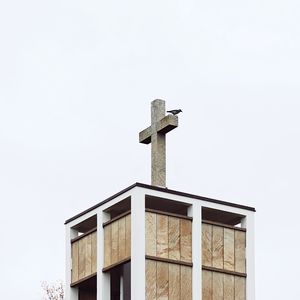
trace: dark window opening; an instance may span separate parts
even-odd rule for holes
[[[240,227],[241,223],[242,219],[246,216],[242,215],[233,213],[214,209],[203,207],[202,208],[202,218],[203,220],[215,222],[220,223],[227,225],[235,226]]]
[[[131,266],[130,262],[127,263],[122,265],[114,268],[110,271],[111,295],[111,300],[130,300],[131,298]]]
[[[111,219],[116,217],[120,215],[129,211],[130,211],[131,207],[131,198],[129,197],[119,202],[105,210],[105,212],[110,214],[110,217]]]
[[[78,286],[79,300],[97,300],[97,276],[93,276],[93,277],[83,282]]]

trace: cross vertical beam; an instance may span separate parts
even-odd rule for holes
[[[140,143],[148,144],[151,143],[151,185],[157,186],[166,187],[166,134],[178,126],[178,117],[173,115],[169,115],[165,116],[165,100],[157,99],[151,102],[151,126],[142,131],[139,135],[139,139]]]

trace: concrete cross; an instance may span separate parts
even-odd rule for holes
[[[139,142],[142,143],[147,144],[151,143],[151,185],[157,186],[166,187],[166,134],[170,131],[178,127],[178,117],[173,115],[165,115],[165,101],[163,100],[157,99],[151,102],[151,126],[147,128],[139,133]]]

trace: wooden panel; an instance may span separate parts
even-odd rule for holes
[[[204,224],[202,224],[202,264],[206,266],[212,266],[212,225]]]
[[[246,300],[246,280],[245,278],[236,276],[235,279],[235,300]]]
[[[212,276],[213,286],[213,300],[223,300],[223,289],[224,291],[223,282],[224,274],[216,272],[213,272]]]
[[[91,234],[87,236],[83,239],[86,239],[85,259],[85,276],[87,276],[91,275],[92,271],[92,260],[91,262],[92,247]]]
[[[202,274],[202,300],[212,300],[212,272],[210,271],[203,271]]]
[[[86,249],[87,241],[85,238],[78,240],[79,248],[79,257],[78,262],[79,260],[78,273],[78,279],[80,279],[84,278],[86,273],[85,273],[86,255]]]
[[[126,230],[125,225],[126,227],[125,218],[126,217],[119,219],[118,224],[119,227],[118,228],[119,231],[118,236],[119,240],[118,241],[118,259],[119,261],[125,259],[126,257],[126,237],[125,239]]]
[[[130,257],[131,255],[131,215],[127,215],[125,218],[126,229],[125,236],[125,253],[126,257]]]
[[[224,231],[222,227],[214,226],[213,227],[213,234],[212,247],[213,267],[218,268],[223,268],[223,259],[224,241],[224,237],[223,233]]]
[[[146,213],[145,227],[146,235],[146,255],[155,256],[156,256],[156,236],[157,232],[156,227],[156,214],[147,212]]]
[[[237,231],[235,231],[235,271],[243,273],[247,272],[246,271],[246,263],[245,254],[246,240],[246,236],[245,232]]]
[[[192,260],[192,222],[189,220],[180,219],[180,225],[181,237],[180,244],[181,260],[188,262],[191,262]]]
[[[146,260],[146,300],[156,300],[156,288],[157,276],[156,278],[157,272],[157,262],[155,261],[150,260]]]
[[[157,283],[156,281],[157,287],[157,300],[168,300],[168,295],[169,285],[168,286],[169,279],[169,275],[168,277],[169,272],[168,263],[161,262],[157,262]]]
[[[78,242],[72,244],[72,282],[74,282],[78,280],[78,258],[79,260],[78,254],[79,256],[78,250],[79,252],[78,246]]]
[[[181,266],[181,278],[180,282],[181,288],[181,295],[180,299],[183,300],[192,300],[192,268],[190,267],[185,266]]]
[[[157,236],[156,251],[157,251],[156,255],[159,257],[168,258],[168,216],[160,215],[156,215],[157,227]]]
[[[116,221],[113,223],[111,223],[112,228],[111,229],[111,264],[118,262],[118,246],[119,236],[118,231],[119,233],[119,229],[118,222],[120,221]]]
[[[169,259],[180,260],[180,219],[173,217],[169,217],[169,243],[168,241],[169,247],[169,253],[168,257]]]
[[[173,264],[169,264],[169,300],[180,300],[180,265]]]
[[[234,277],[235,276],[231,275],[224,274],[224,300],[235,300],[235,295],[234,288],[235,290],[234,283]]]
[[[97,272],[97,232],[95,232],[91,234],[91,247],[92,245],[91,254],[91,273],[93,273]]]
[[[234,240],[235,234],[233,229],[224,228],[224,269],[232,271],[236,270],[235,269],[235,244]]]
[[[111,265],[111,253],[112,235],[112,224],[111,224],[104,227],[104,266],[106,267],[110,265]]]

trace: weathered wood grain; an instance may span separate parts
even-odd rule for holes
[[[89,235],[83,238],[86,239],[85,259],[85,276],[87,276],[91,275],[92,271],[92,259],[91,261],[92,255],[92,246],[91,235]]]
[[[156,215],[157,226],[156,245],[156,249],[157,253],[155,254],[159,257],[166,258],[168,258],[168,216],[162,215]]]
[[[119,234],[119,230],[118,221],[115,221],[115,222],[111,224],[112,228],[111,235],[111,264],[118,262],[119,258],[118,254]]]
[[[192,222],[189,220],[180,219],[180,249],[181,259],[182,261],[191,262],[192,260]]]
[[[168,300],[169,286],[169,272],[168,263],[161,262],[157,262],[157,283],[156,281],[157,287],[157,300]]]
[[[78,254],[79,256],[78,250],[79,252],[78,246],[78,242],[76,242],[72,244],[72,283],[77,281],[78,279],[78,262],[79,264],[78,258],[79,260]]]
[[[235,279],[235,296],[234,300],[246,300],[246,279],[241,277],[236,276]]]
[[[224,297],[223,290],[224,292],[223,282],[224,274],[216,272],[213,272],[212,276],[213,286],[213,300],[223,300],[224,298]]]
[[[155,256],[156,256],[156,248],[157,240],[156,242],[157,236],[157,230],[156,221],[157,215],[153,213],[146,212],[145,228],[146,236],[146,255]]]
[[[234,277],[235,276],[231,275],[224,274],[224,300],[234,300],[235,298],[235,290]]]
[[[204,270],[203,272],[202,270],[202,300],[212,300],[213,293],[212,286],[212,273],[213,272]]]
[[[238,272],[245,273],[246,271],[246,259],[245,255],[246,243],[246,236],[245,232],[237,231],[235,231],[235,271]]]
[[[126,236],[125,238],[126,232],[126,228],[125,217],[119,219],[118,224],[118,259],[119,261],[125,259],[126,257]]]
[[[207,224],[202,224],[202,264],[206,266],[212,266],[212,227],[214,226]]]
[[[224,228],[224,269],[232,271],[236,270],[235,269],[235,241],[234,243],[235,237],[235,233],[233,229]]]
[[[192,268],[190,267],[185,266],[181,266],[181,280],[180,284],[181,288],[180,287],[181,292],[181,296],[180,299],[183,300],[192,300]]]
[[[106,267],[112,264],[111,256],[112,238],[112,224],[110,224],[104,227],[104,267]]]
[[[223,268],[223,263],[224,243],[224,236],[223,232],[224,232],[223,228],[218,226],[213,226],[213,230],[212,251],[212,256],[213,260],[212,262],[212,266],[218,268]]]
[[[169,296],[168,300],[180,300],[180,265],[173,264],[169,264]]]
[[[97,232],[93,232],[91,235],[91,244],[92,248],[91,253],[91,273],[93,273],[97,272]]]
[[[169,217],[169,229],[168,236],[169,240],[168,244],[169,250],[168,257],[169,259],[180,260],[180,219],[178,218],[173,217]]]
[[[156,291],[157,273],[157,262],[155,261],[150,260],[146,260],[146,300],[155,300],[157,299],[156,295]]]
[[[125,218],[126,229],[125,234],[125,240],[126,238],[125,245],[125,255],[126,257],[130,257],[131,255],[131,215],[127,215]]]
[[[86,247],[87,241],[85,238],[78,240],[79,248],[79,259],[78,274],[78,278],[79,280],[85,277],[86,275],[85,271],[86,257]]]

